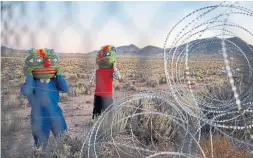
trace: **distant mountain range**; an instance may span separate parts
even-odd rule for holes
[[[1,46],[1,55],[9,53],[14,53],[21,54],[19,53],[23,54],[26,53],[26,50],[21,50],[9,48],[5,46]]]
[[[221,39],[215,37],[213,38],[205,38],[192,41],[188,43],[188,48],[190,56],[191,55],[196,55],[201,54],[206,55],[221,54],[222,50]],[[124,55],[125,56],[163,56],[164,50],[165,49],[157,47],[149,45],[143,48],[139,48],[133,44],[129,44],[131,45],[117,47],[117,54],[120,56]],[[253,55],[253,46],[248,44],[248,43],[239,38],[235,37],[231,38],[227,38],[227,40],[232,42],[226,42],[226,47],[229,52],[230,53],[234,53],[234,55],[239,54],[237,53],[241,54],[238,48],[233,50],[228,48],[234,48],[233,43],[239,47],[246,55],[252,57]],[[8,53],[24,53],[27,51],[23,50],[18,50],[10,48],[8,48],[5,46],[1,46],[1,51],[2,55]],[[181,53],[181,52],[185,53],[186,49],[187,43],[179,46],[175,48],[168,48],[167,47],[166,52],[175,52],[176,49],[177,54]],[[91,56],[95,56],[97,51],[97,50],[91,52],[86,54],[86,55]],[[82,53],[77,53],[80,54]]]
[[[222,54],[222,48],[221,39],[215,37],[213,38],[205,38],[192,41],[188,43],[188,46],[189,54],[196,55],[200,54],[205,55]],[[151,46],[150,45],[143,48],[139,48],[136,46],[132,44],[131,44],[127,46],[121,46],[117,47],[117,53],[120,57],[121,55],[132,56],[163,56],[164,52],[164,49],[159,47]],[[236,37],[232,37],[234,38],[227,38],[227,42],[225,42],[227,50],[230,53],[228,54],[233,53],[234,55],[238,54],[242,54],[241,53],[239,49],[234,49],[237,47],[236,46],[242,50],[247,56],[249,56],[253,57],[253,46],[249,44],[241,39]],[[166,52],[176,53],[177,54],[186,52],[187,43],[186,43],[176,47],[172,48],[168,48],[167,47]],[[95,56],[98,50],[88,53],[88,55]]]

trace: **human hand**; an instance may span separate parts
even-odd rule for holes
[[[34,75],[32,73],[33,69],[34,68],[28,68],[28,74],[30,75]]]
[[[96,64],[96,70],[100,69],[99,68],[98,64]]]
[[[113,63],[113,68],[116,68],[116,62]]]
[[[89,76],[89,81],[90,85],[94,85],[93,84],[95,80],[95,72],[92,72]]]
[[[56,69],[56,75],[60,75],[61,74],[61,70],[58,66]]]
[[[113,78],[117,80],[119,80],[121,78],[120,75],[119,71],[116,67],[114,63],[113,68],[114,70],[113,74]]]

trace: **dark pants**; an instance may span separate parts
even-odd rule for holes
[[[110,106],[113,104],[113,100],[112,97],[103,97],[95,95],[94,98],[94,104],[93,115],[92,119],[93,119],[98,116],[102,114],[101,113],[105,110]]]

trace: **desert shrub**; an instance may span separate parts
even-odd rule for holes
[[[124,82],[126,79],[126,75],[121,72],[120,73],[120,80],[119,78],[118,82]]]
[[[136,91],[139,89],[134,85],[133,84],[131,81],[129,81],[125,84],[124,84],[123,88],[125,89],[123,90],[132,91]]]
[[[180,141],[180,132],[179,127],[175,124],[171,118],[163,115],[159,115],[150,113],[142,113],[149,111],[165,113],[173,113],[174,110],[169,106],[164,103],[159,104],[154,100],[145,99],[140,102],[138,101],[134,101],[130,103],[126,106],[120,108],[115,116],[115,120],[114,124],[108,123],[110,127],[106,127],[108,128],[104,134],[103,138],[100,142],[97,150],[104,155],[100,157],[105,157],[104,154],[108,157],[119,157],[118,153],[123,157],[144,157],[150,155],[151,153],[142,151],[136,148],[135,147],[158,151],[174,151]],[[111,125],[113,129],[113,142],[110,134],[110,129]],[[117,148],[112,148],[113,143],[117,144]],[[135,114],[140,114],[129,118],[125,117],[133,115]],[[131,148],[124,146],[125,145],[130,146]],[[103,128],[105,132],[106,128]]]
[[[67,102],[69,99],[67,94],[65,93],[60,93],[60,102]]]
[[[129,76],[131,78],[136,78],[136,74],[131,73]]]
[[[205,92],[200,92],[202,93],[201,96],[202,96],[204,101],[210,103],[218,104],[218,103],[226,101],[231,101],[232,98],[233,100],[234,95],[231,87],[230,84],[226,83],[227,84],[220,85],[206,86],[205,88]],[[215,99],[217,101],[214,101],[214,97]]]
[[[163,77],[159,80],[159,84],[166,84],[167,82],[165,77]]]
[[[76,84],[78,85],[74,84],[73,86],[73,84],[69,87],[71,87],[69,92],[68,95],[74,97],[80,96],[83,95],[91,95],[91,87],[88,85],[81,83]]]
[[[203,77],[199,76],[198,75],[196,79],[198,83],[199,82],[202,82],[203,81]]]
[[[23,118],[19,115],[2,114],[2,118],[1,131],[3,135],[7,134],[10,135],[14,134],[14,133],[19,131],[22,127],[22,120]]]
[[[212,140],[210,139],[205,139],[201,140],[200,144],[205,153],[206,157],[219,157],[240,158],[248,158],[253,157],[245,150],[238,150],[234,148],[231,142],[228,138],[217,135],[215,135]],[[213,144],[213,148],[212,150],[211,142],[211,140]]]
[[[72,87],[71,90],[72,88],[71,92],[72,92],[71,96],[76,97],[76,96],[80,96],[85,94],[85,89],[86,91],[85,87]]]
[[[15,94],[9,94],[9,92],[6,93],[8,94],[3,95],[2,98],[2,103],[3,103],[1,107],[2,110],[15,109],[19,108],[23,108],[27,106],[28,104],[28,103],[27,99],[23,96]]]
[[[82,136],[69,136],[71,135],[67,133],[57,138],[50,137],[47,149],[47,151],[45,152],[40,151],[35,153],[34,154],[33,156],[37,157],[64,158],[76,158],[80,157],[80,154],[84,139]]]
[[[159,79],[156,77],[150,77],[152,78],[148,78],[148,80],[146,82],[147,86],[151,87],[155,87],[159,86]]]
[[[147,79],[148,78],[142,77],[140,77],[139,80],[141,83],[145,83]]]
[[[77,78],[84,79],[88,79],[89,77],[89,75],[84,73],[77,73]]]
[[[119,90],[122,89],[122,85],[118,82],[120,81],[114,81],[113,86],[113,87],[115,90]]]
[[[10,73],[8,75],[8,80],[13,80],[14,78],[14,74]]]
[[[77,74],[69,74],[67,80],[72,82],[76,82],[78,79],[78,78]]]
[[[215,119],[215,121],[223,121],[218,124],[220,124],[231,127],[245,126],[245,122],[248,126],[251,123],[246,120],[251,120],[252,118],[251,114],[246,113],[242,115],[240,113],[236,113],[237,111],[237,106],[234,98],[234,94],[231,87],[228,83],[223,83],[225,84],[205,87],[205,91],[201,91],[199,94],[201,103],[199,105],[203,114],[206,119],[211,120]],[[244,141],[246,136],[245,134],[245,130],[238,130],[222,128],[219,129],[215,128],[209,124],[208,123],[204,123],[204,125],[201,130],[202,132],[202,136],[209,136],[210,132],[209,134],[210,128],[213,135],[214,134],[218,134],[225,133],[231,136],[236,139]],[[250,99],[251,97],[247,98]]]
[[[3,82],[8,82],[9,81],[8,77],[3,77],[2,75],[1,80]]]

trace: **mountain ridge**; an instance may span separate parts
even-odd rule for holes
[[[182,44],[175,48],[168,48],[167,47],[166,52],[174,52],[177,48],[177,53],[184,52],[185,54],[186,47],[188,43],[189,52],[194,54],[198,54],[200,53],[208,55],[213,54],[221,54],[222,47],[221,43],[221,39],[217,38],[218,37],[214,37],[212,38],[207,38],[199,39],[191,41],[192,42]],[[117,47],[117,54],[120,56],[163,56],[164,52],[164,49],[156,46],[148,45],[142,48],[140,48],[133,44],[129,44],[131,45],[125,45]],[[240,49],[248,55],[252,55],[253,57],[253,46],[249,44],[241,39],[237,37],[233,37],[231,38],[227,38],[226,46],[228,48],[232,46],[235,48],[233,45],[233,43],[237,45]],[[12,53],[26,53],[26,50],[20,50],[9,48],[5,46],[1,46],[1,54]],[[59,53],[62,54],[75,54],[92,56],[96,56],[98,50],[94,50],[94,51],[87,53]],[[239,52],[240,54],[240,50],[236,49],[238,50],[232,53]]]

